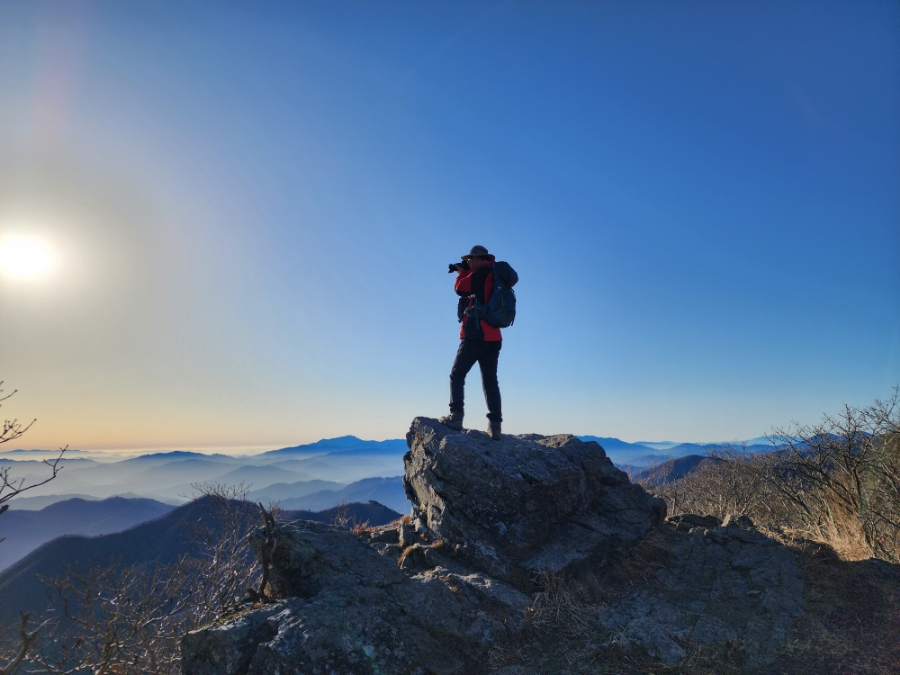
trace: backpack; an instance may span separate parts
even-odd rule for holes
[[[493,283],[491,296],[487,304],[478,308],[478,314],[490,325],[497,328],[505,328],[513,325],[516,314],[516,295],[512,288],[518,281],[518,276],[514,269],[506,262],[499,261],[493,265]]]
[[[518,276],[514,269],[506,262],[498,261],[493,264],[493,281],[491,297],[487,304],[479,303],[474,295],[460,298],[458,306],[458,317],[461,322],[466,315],[477,321],[482,319],[495,328],[505,328],[513,325],[516,313],[516,296],[512,288],[518,281]],[[470,297],[472,301],[472,306],[468,307]]]

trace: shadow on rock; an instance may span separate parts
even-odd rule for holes
[[[643,672],[697,673],[844,672],[842,665],[829,666],[828,655],[855,666],[854,672],[886,673],[853,651],[851,632],[861,619],[844,589],[857,583],[857,592],[871,597],[887,630],[896,630],[898,566],[872,562],[854,569],[829,556],[785,545],[755,528],[748,518],[733,515],[723,523],[709,516],[685,515],[665,520],[664,506],[615,468],[599,445],[569,436],[508,436],[498,443],[479,431],[454,432],[431,418],[415,418],[407,438],[404,484],[413,513],[390,525],[352,531],[309,521],[278,522],[270,539],[255,535],[255,546],[270,546],[270,593],[274,599],[186,636],[181,647],[185,675],[276,675],[325,674],[440,675]],[[862,645],[893,657],[886,632],[873,624],[873,637]]]

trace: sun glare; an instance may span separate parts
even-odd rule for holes
[[[55,257],[51,248],[44,242],[38,238],[22,236],[12,236],[0,239],[0,273],[12,279],[25,280],[35,280],[49,275],[53,270],[55,262]]]

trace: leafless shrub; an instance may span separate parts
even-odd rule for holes
[[[25,480],[11,478],[8,467],[0,467],[0,516],[9,508],[9,500],[28,490],[38,487],[45,484],[54,479],[63,468],[60,463],[68,447],[60,448],[58,456],[51,460],[46,459],[42,461],[50,468],[50,475],[45,479],[36,483],[25,485]],[[4,538],[0,538],[1,543]]]
[[[0,675],[11,675],[17,673],[39,635],[40,627],[29,630],[28,625],[29,615],[23,612],[21,616],[18,637],[0,641]],[[26,485],[24,479],[16,479],[11,476],[8,467],[0,467],[0,516],[9,509],[9,500],[24,492],[45,484],[54,479],[62,468],[61,461],[68,446],[60,449],[58,455],[53,459],[42,460],[50,468],[50,475],[44,480]],[[35,423],[36,419],[25,425],[20,424],[17,420],[4,420],[0,438],[0,444],[18,439]],[[0,398],[0,404],[14,395],[16,390]],[[4,382],[0,381],[0,387]]]
[[[48,580],[52,619],[41,638],[37,652],[26,660],[23,671],[59,675],[81,672],[109,675],[146,673],[152,675],[174,675],[180,672],[180,641],[185,633],[227,615],[242,611],[248,602],[265,598],[265,571],[258,568],[248,542],[248,534],[259,525],[260,511],[267,525],[275,518],[271,512],[245,500],[247,488],[212,484],[194,486],[202,495],[197,502],[203,515],[189,525],[193,546],[193,551],[170,565],[113,565],[81,572],[70,569],[63,578]]]
[[[335,506],[335,512],[332,520],[332,524],[338,527],[348,527],[348,525],[351,521],[351,517],[349,511],[349,505],[345,500]]]
[[[845,558],[857,559],[873,556],[900,562],[900,389],[895,389],[892,397],[864,408],[846,407],[838,418],[826,417],[819,424],[779,429],[772,433],[773,452],[754,454],[742,448],[711,449],[708,454],[714,461],[702,464],[696,471],[678,479],[656,475],[642,482],[645,488],[666,500],[670,515],[693,513],[723,517],[730,513],[741,513],[749,516],[758,524],[774,529],[783,529],[829,544]]]
[[[653,482],[641,481],[645,488],[666,500],[669,515],[692,513],[716,516],[723,519],[728,513],[741,513],[760,521],[770,519],[774,487],[771,482],[774,469],[772,458],[769,454],[753,454],[743,447],[721,447],[707,450],[709,461],[701,463],[695,471],[679,478]]]
[[[783,448],[779,455],[779,471],[777,485],[782,496],[793,508],[794,526],[828,542],[847,557],[877,556],[900,562],[900,388],[895,388],[893,395],[885,401],[877,400],[873,405],[863,408],[846,407],[837,418],[826,416],[819,424],[808,426],[794,424],[787,429],[776,430],[774,437]]]
[[[259,503],[263,520],[264,538],[259,551],[262,571],[258,590],[254,590],[252,587],[248,588],[248,594],[249,598],[255,601],[264,600],[268,600],[267,590],[270,572],[272,565],[272,558],[275,547],[275,510],[271,508],[267,510]]]
[[[360,522],[357,517],[351,510],[352,504],[342,501],[334,507],[334,514],[332,518],[332,524],[337,527],[347,528],[357,534],[363,534],[371,530],[368,520]]]
[[[8,442],[19,438],[36,422],[36,418],[24,426],[15,419],[11,420],[4,420],[3,425],[2,432],[0,432],[0,444]],[[18,392],[15,390],[8,395],[0,397],[0,404],[10,398]],[[4,381],[0,381],[1,388]],[[0,393],[3,392],[2,387]]]
[[[114,565],[104,569],[93,568],[83,575],[70,570],[63,578],[49,582],[55,618],[47,640],[43,640],[39,651],[30,661],[28,671],[59,674],[82,671],[102,674],[143,672],[170,675],[179,671],[178,644],[183,633],[208,618],[202,602],[194,602],[191,591],[194,576],[199,573],[197,560],[186,557],[174,565],[148,568]]]
[[[40,628],[29,630],[28,626],[29,614],[22,611],[20,615],[20,622],[18,634],[18,640],[10,650],[11,653],[8,659],[3,659],[6,665],[0,665],[0,675],[12,675],[19,672],[19,668],[26,657],[33,644],[39,636]]]
[[[46,459],[42,461],[50,468],[50,475],[45,479],[36,483],[25,485],[25,479],[17,480],[11,477],[8,467],[0,467],[0,514],[4,513],[9,507],[8,501],[24,492],[45,484],[54,479],[63,468],[60,463],[68,446],[60,449],[58,455],[53,459]],[[15,419],[11,420],[4,420],[2,430],[0,434],[0,444],[18,439],[35,423],[36,419],[24,426]],[[0,397],[0,408],[2,403],[12,397],[18,390],[14,390],[10,394]],[[4,381],[0,381],[1,388]],[[0,394],[4,390],[0,389]]]
[[[242,483],[236,486],[213,483],[194,484],[195,489],[201,496],[198,503],[204,506],[205,518],[189,525],[196,552],[191,556],[202,562],[205,567],[202,578],[197,579],[199,586],[192,591],[200,605],[220,614],[228,610],[246,590],[259,582],[261,571],[256,569],[255,556],[250,546],[248,536],[250,532],[275,516],[260,505],[256,505],[246,500],[249,487]]]

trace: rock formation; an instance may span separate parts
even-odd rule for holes
[[[308,521],[278,524],[272,556],[272,591],[283,599],[242,614],[236,618],[188,635],[183,642],[183,672],[200,675],[300,673],[381,673],[385,675],[407,675],[411,673],[477,673],[492,643],[506,639],[519,629],[528,600],[524,594],[484,576],[435,563],[415,574],[405,573],[397,563],[398,527],[381,527],[362,537],[344,529]],[[261,535],[253,543],[263,545]]]
[[[567,573],[599,563],[639,540],[665,517],[665,503],[648,495],[641,487],[631,484],[626,474],[615,467],[597,442],[583,442],[571,435],[541,437],[536,435],[507,436],[498,444],[479,432],[448,433],[445,427],[428,418],[415,418],[406,439],[410,449],[404,458],[405,470],[404,485],[408,499],[414,504],[414,527],[432,539],[442,539],[452,544],[462,560],[525,591],[530,591],[539,572]]]
[[[804,573],[797,554],[761,532],[745,517],[676,516],[666,521],[663,503],[649,496],[612,465],[600,446],[568,436],[508,436],[498,443],[479,431],[454,432],[430,418],[415,418],[407,438],[404,486],[413,506],[411,515],[383,527],[349,530],[309,521],[278,522],[272,539],[256,534],[253,544],[271,559],[269,591],[273,598],[185,637],[181,648],[185,675],[452,675],[610,672],[606,665],[627,662],[630,668],[677,666],[706,659],[732,673],[795,672],[804,658],[785,649],[806,614]],[[567,588],[592,586],[602,599],[576,607]],[[896,582],[897,566],[886,565],[884,587]]]

